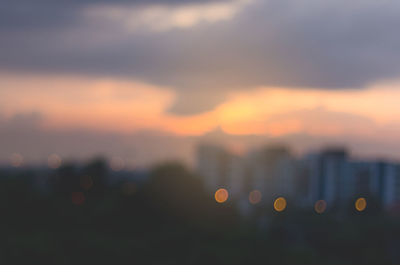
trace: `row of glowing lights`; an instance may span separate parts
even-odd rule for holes
[[[49,168],[55,169],[59,168],[62,164],[62,158],[57,154],[53,154],[49,155],[47,160],[47,164]],[[124,169],[126,165],[125,160],[119,157],[113,157],[110,162],[110,168],[114,171],[120,171]],[[11,166],[17,168],[22,167],[24,164],[24,158],[21,154],[17,153],[13,153],[10,157],[9,161]]]
[[[229,193],[226,189],[222,188],[215,191],[215,200],[219,203],[225,203],[228,199]],[[274,200],[273,207],[275,211],[280,212],[284,211],[287,206],[287,200],[283,197],[279,197]],[[252,204],[256,204],[260,202],[262,197],[261,191],[254,190],[249,193],[249,202]],[[367,207],[367,203],[365,198],[361,197],[356,200],[354,205],[356,210],[360,212],[364,211]],[[327,208],[327,203],[323,200],[317,200],[314,206],[314,210],[318,213],[321,214],[325,212]]]

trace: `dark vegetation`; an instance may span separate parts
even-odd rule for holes
[[[97,159],[83,166],[68,164],[56,170],[22,169],[18,170],[4,169],[0,172],[0,264],[55,264],[59,265],[84,264],[231,264],[343,265],[352,264],[373,265],[398,264],[400,258],[398,252],[400,245],[400,225],[396,217],[383,215],[379,210],[372,210],[361,213],[350,211],[344,215],[329,213],[318,215],[310,211],[302,211],[288,207],[283,213],[273,213],[271,207],[260,207],[256,218],[238,216],[234,202],[217,204],[212,196],[203,189],[201,178],[194,175],[179,163],[168,163],[154,167],[148,174],[146,181],[139,181],[134,178],[124,178],[112,180],[105,160]]]

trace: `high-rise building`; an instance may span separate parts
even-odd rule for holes
[[[220,188],[226,188],[229,192],[229,197],[239,202],[239,207],[245,212],[250,213],[252,208],[250,194],[252,192],[261,198],[257,203],[266,204],[270,203],[276,198],[281,196],[291,199],[292,203],[300,207],[312,207],[318,200],[324,200],[329,207],[343,207],[353,200],[362,197],[380,202],[382,206],[389,210],[400,205],[400,168],[398,164],[385,161],[371,161],[351,160],[345,148],[331,148],[296,159],[292,156],[288,148],[281,146],[271,146],[256,150],[243,157],[232,154],[222,147],[213,145],[202,145],[198,147],[197,158],[197,172],[204,177],[204,181],[208,190],[213,193]]]
[[[214,145],[200,145],[197,150],[197,171],[204,179],[205,184],[208,189],[214,190],[218,187],[225,187],[228,185],[228,181],[230,170],[230,165],[232,157],[223,147]]]
[[[273,146],[261,149],[254,152],[250,153],[247,159],[252,181],[252,185],[253,189],[258,190],[262,193],[263,199],[269,201],[279,196],[292,197],[294,189],[295,162],[288,149],[283,146]]]
[[[381,161],[374,163],[373,167],[374,171],[374,177],[372,185],[371,185],[374,191],[379,197],[383,205],[387,209],[391,208],[400,202],[400,180],[399,167],[397,164],[386,162]]]
[[[397,164],[386,161],[374,161],[370,162],[359,162],[354,164],[353,169],[353,174],[355,182],[354,185],[354,195],[357,197],[363,196],[364,197],[372,197],[381,203],[384,208],[389,209],[400,202],[400,176],[399,167]]]
[[[309,180],[310,190],[309,199],[311,203],[320,200],[326,201],[328,205],[333,205],[342,203],[351,197],[352,191],[352,179],[350,173],[350,167],[348,161],[348,155],[346,150],[341,148],[336,148],[334,149],[327,149],[321,152],[322,153],[308,155],[305,162],[309,168]]]
[[[242,195],[244,191],[245,178],[246,172],[245,173],[246,167],[243,158],[231,153],[221,146],[213,145],[200,145],[197,150],[197,171],[199,175],[203,177],[207,189],[212,193],[221,188],[226,188],[228,191],[231,198],[236,198]]]

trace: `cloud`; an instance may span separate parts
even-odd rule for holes
[[[181,114],[188,114],[211,109],[232,90],[252,88],[262,86],[281,86],[299,88],[307,87],[326,89],[362,88],[378,80],[396,78],[400,73],[400,37],[397,33],[397,28],[400,23],[400,2],[394,0],[378,1],[370,0],[349,2],[344,0],[327,1],[307,0],[256,0],[233,11],[225,11],[216,16],[206,10],[216,5],[233,7],[237,1],[217,2],[156,2],[138,1],[133,9],[123,9],[127,4],[123,1],[65,1],[55,4],[50,1],[29,1],[18,2],[9,0],[3,13],[0,39],[2,46],[0,53],[0,69],[7,71],[61,73],[132,78],[155,84],[174,88],[180,95],[175,105],[171,110]],[[107,16],[113,13],[109,8],[116,8],[116,19],[87,18],[84,14],[88,7],[103,10]],[[155,4],[162,5],[154,19],[146,19],[145,11]],[[131,12],[143,12],[132,22],[134,27],[128,27]],[[187,104],[198,96],[202,98],[211,97],[208,102]],[[188,16],[180,20],[180,10],[186,10]]]
[[[322,107],[319,107],[314,109],[307,109],[277,114],[270,117],[266,122],[268,124],[267,128],[272,135],[276,134],[278,135],[294,133],[305,133],[310,135],[339,136],[350,136],[359,135],[370,136],[371,130],[377,130],[379,126],[372,120],[366,117],[350,113],[330,111]]]
[[[230,20],[245,5],[252,1],[250,0],[237,0],[233,1],[224,1],[204,3],[187,3],[184,5],[148,5],[140,7],[136,5],[128,6],[117,6],[114,4],[93,6],[86,9],[85,13],[86,19],[103,20],[107,20],[111,23],[117,23],[123,25],[127,31],[133,32],[145,29],[155,31],[165,31],[177,28],[189,28],[201,23],[214,23],[219,21]]]
[[[0,75],[0,105],[7,118],[17,113],[25,113],[34,111],[42,113],[46,117],[42,122],[43,127],[57,129],[77,128],[113,132],[129,132],[146,129],[148,130],[157,129],[183,135],[198,135],[215,127],[217,122],[212,112],[189,116],[176,116],[166,112],[176,96],[174,92],[165,87],[159,87],[136,81],[130,79],[126,80],[106,78],[85,78],[74,76],[56,76],[52,75],[43,77],[28,75],[21,76],[15,75]]]
[[[21,0],[17,1],[9,0],[2,0],[2,8],[0,11],[0,29],[7,31],[20,30],[25,31],[30,30],[53,29],[61,28],[71,26],[78,26],[82,19],[82,12],[91,8],[99,10],[103,8],[114,8],[114,11],[129,8],[133,9],[156,5],[160,6],[169,7],[181,6],[183,4],[214,3],[220,3],[229,2],[229,0],[140,0],[60,0],[56,2],[51,0],[38,0],[33,2],[29,0]]]
[[[226,97],[216,89],[211,96],[203,93],[178,94],[178,102],[183,106],[183,111],[194,106],[201,107],[216,103],[220,100],[225,101],[213,110],[194,115],[183,116],[167,112],[172,108],[177,95],[173,89],[151,85],[129,79],[93,78],[73,76],[34,76],[13,74],[15,75],[0,75],[0,102],[1,110],[7,119],[19,113],[42,113],[37,118],[43,128],[55,130],[67,130],[76,129],[118,133],[129,133],[142,130],[156,130],[181,135],[201,135],[218,127],[229,134],[278,136],[296,133],[335,135],[356,134],[361,136],[384,135],[394,139],[395,129],[400,123],[398,103],[400,92],[396,83],[377,84],[367,89],[339,90],[300,89],[268,87],[247,91],[239,90]],[[24,123],[31,124],[22,118],[16,119]],[[217,101],[213,103],[212,96]]]

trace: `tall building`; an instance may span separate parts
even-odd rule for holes
[[[274,146],[261,149],[254,152],[250,153],[247,159],[252,181],[252,188],[261,192],[264,200],[269,201],[280,196],[291,197],[293,196],[294,188],[295,162],[288,149],[283,146]]]
[[[399,168],[397,164],[392,163],[385,161],[377,161],[367,162],[359,162],[353,166],[353,173],[355,181],[354,187],[355,191],[354,192],[355,196],[368,196],[373,197],[381,202],[384,207],[388,207],[396,202],[400,201],[400,181]]]
[[[212,193],[221,188],[226,188],[229,192],[231,198],[236,198],[242,195],[244,191],[245,178],[246,172],[245,173],[246,167],[243,158],[231,153],[221,146],[213,145],[199,145],[197,151],[197,173],[204,178],[204,181],[207,189]]]
[[[352,193],[353,197],[370,197],[372,196],[378,198],[379,196],[378,194],[381,189],[379,186],[380,182],[375,173],[374,169],[375,163],[364,161],[349,161],[350,169],[351,184]]]
[[[352,180],[350,172],[350,165],[348,161],[348,154],[346,150],[341,148],[337,148],[333,149],[327,149],[320,153],[309,155],[305,160],[305,162],[309,168],[309,180],[310,190],[309,199],[311,203],[320,200],[324,200],[329,205],[341,204],[350,198],[352,194]]]
[[[355,182],[354,185],[354,195],[357,197],[363,196],[364,197],[372,197],[380,202],[383,207],[387,209],[391,208],[400,202],[400,176],[399,165],[385,161],[379,161],[365,162],[361,162],[355,163],[353,167],[353,174]]]
[[[230,170],[230,165],[232,157],[224,148],[220,146],[210,145],[199,145],[197,151],[197,171],[204,179],[206,187],[210,190],[214,190],[218,187],[225,187],[228,185],[228,181]]]
[[[281,196],[291,199],[292,203],[300,207],[313,207],[316,201],[323,200],[327,203],[328,207],[343,207],[356,198],[363,197],[376,200],[388,210],[400,207],[400,168],[398,164],[385,161],[371,161],[351,160],[345,148],[331,148],[296,159],[292,156],[288,148],[281,146],[271,146],[256,150],[243,157],[232,154],[221,146],[207,145],[200,145],[197,151],[197,171],[204,179],[205,184],[210,193],[214,193],[218,188],[226,188],[229,192],[229,198],[238,200],[241,212],[250,213],[253,207],[249,202],[249,193],[256,190],[261,198],[260,204],[269,204],[276,198]]]
[[[387,209],[393,208],[396,204],[400,203],[400,181],[399,166],[396,164],[381,161],[374,164],[374,170],[375,176],[374,181],[372,186],[374,190],[378,195],[384,207]]]

